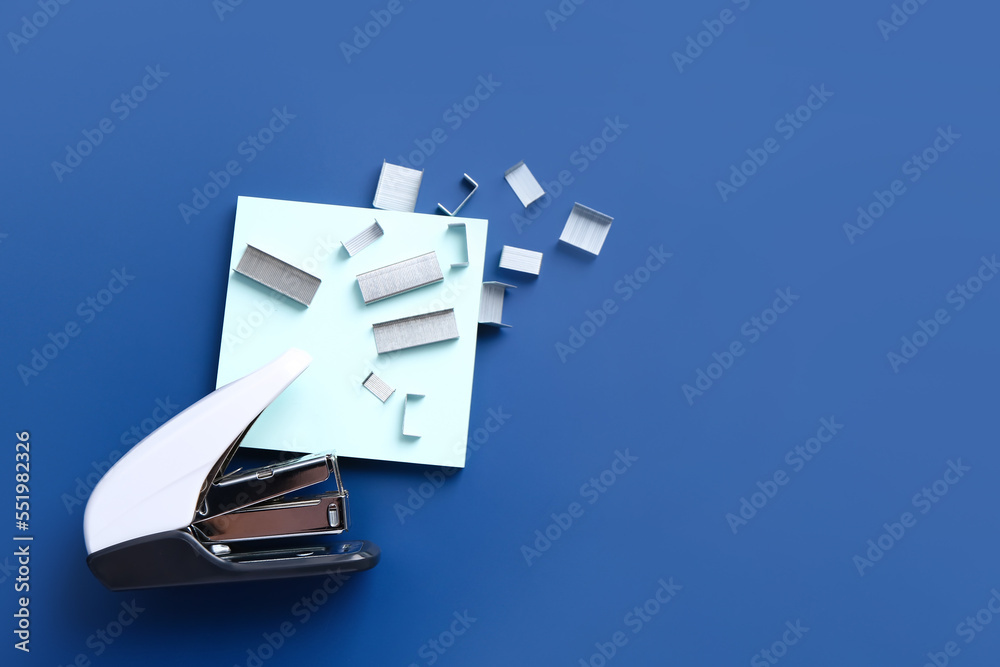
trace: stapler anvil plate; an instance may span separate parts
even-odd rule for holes
[[[375,544],[362,540],[301,545],[302,536],[337,535],[349,529],[348,493],[343,487],[334,453],[318,454],[255,469],[224,474],[241,441],[257,418],[312,362],[307,353],[293,349],[257,371],[220,388],[178,414],[137,444],[108,471],[92,492],[83,517],[89,568],[104,585],[113,590],[306,576],[371,569],[379,562],[380,550]],[[291,493],[329,479],[333,475],[337,489],[316,495],[287,497]]]

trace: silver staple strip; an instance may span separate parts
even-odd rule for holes
[[[525,208],[545,195],[545,192],[523,161],[522,161],[510,168],[505,172],[505,178]]]
[[[595,255],[599,254],[613,221],[612,217],[575,202],[574,206],[567,220],[559,240]]]
[[[394,393],[395,389],[387,384],[380,378],[371,371],[363,382],[363,386],[367,389],[383,403]]]
[[[469,200],[478,188],[478,184],[466,172],[463,176],[463,181],[471,186],[471,190],[462,202],[456,207],[454,211],[450,211],[440,203],[437,204],[438,210],[449,216],[455,216]]]
[[[387,298],[443,280],[443,275],[435,251],[357,275],[357,280],[366,305]]]
[[[494,281],[483,282],[481,294],[479,317],[479,323],[492,326],[501,327],[510,327],[502,322],[503,304],[506,288],[516,288],[510,285]]]
[[[347,251],[349,256],[353,257],[367,247],[372,243],[383,236],[384,232],[377,220],[375,220],[374,224],[366,228],[356,235],[347,241],[342,241],[342,244]]]
[[[384,161],[381,171],[373,206],[378,209],[408,212],[414,211],[423,175],[423,171],[392,164]]]
[[[468,233],[466,223],[462,222],[453,222],[448,224],[449,230],[454,229],[460,229],[463,235],[464,260],[457,262],[451,264],[451,268],[460,268],[469,266],[468,239]]]
[[[376,347],[379,354],[390,352],[447,340],[459,338],[457,322],[453,308],[440,311],[373,324]]]
[[[543,253],[504,245],[502,250],[499,267],[504,269],[526,273],[535,275],[539,275],[543,257]]]
[[[249,244],[246,249],[237,266],[235,271],[308,307],[321,283],[321,279],[291,265]]]
[[[407,393],[404,402],[404,409],[402,430],[402,434],[407,437],[420,438],[420,434],[416,433],[412,426],[410,415],[410,409],[409,405],[411,400],[423,399],[426,395],[418,393]]]

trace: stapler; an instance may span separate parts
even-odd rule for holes
[[[84,533],[90,570],[108,589],[117,590],[320,575],[369,569],[379,563],[380,551],[376,545],[364,540],[300,545],[303,536],[336,535],[349,529],[348,494],[342,484],[335,454],[309,455],[256,469],[225,472],[243,439],[259,415],[309,366],[311,356],[294,348],[262,368],[209,394],[156,429],[115,463],[94,488],[84,513]],[[287,497],[291,493],[329,479],[332,474],[337,489],[311,496]]]

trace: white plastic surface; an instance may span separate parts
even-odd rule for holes
[[[309,366],[312,357],[300,350],[292,349],[262,368],[213,392],[171,419],[136,445],[107,472],[94,489],[85,509],[84,534],[88,554],[131,539],[188,526],[194,520],[199,496],[206,479],[228,448],[263,410]]]

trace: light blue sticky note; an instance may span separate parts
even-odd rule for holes
[[[484,220],[244,197],[239,196],[224,319],[218,379],[218,387],[254,371],[294,346],[311,354],[314,363],[261,415],[242,443],[244,447],[315,453],[333,449],[341,456],[464,468],[474,366],[480,298],[488,223]],[[359,274],[432,251],[436,252],[445,280],[365,306],[355,277]],[[381,355],[376,352],[372,324],[445,309],[454,308],[460,338]],[[248,243],[323,280],[308,308],[232,270],[237,266]],[[378,220],[385,234],[352,258],[340,244]],[[384,404],[361,385],[371,371],[396,390]],[[419,439],[403,435],[404,402],[407,393],[425,394],[425,398],[410,403],[410,420],[420,424]],[[454,268],[450,264],[464,260],[467,241],[469,266]],[[465,227],[448,228],[448,222],[465,222]]]

